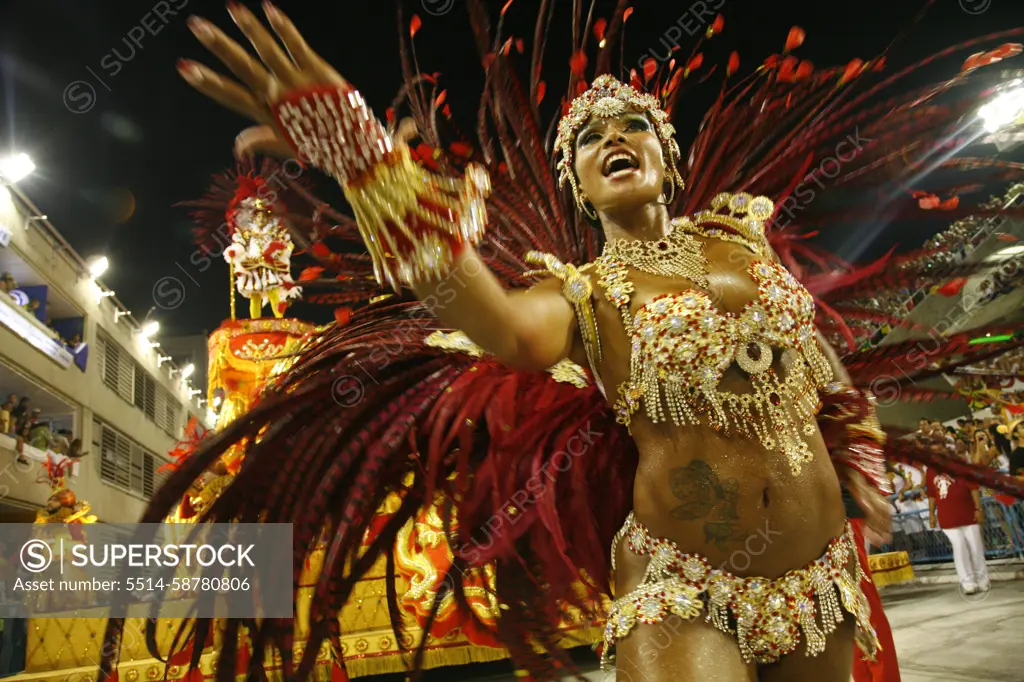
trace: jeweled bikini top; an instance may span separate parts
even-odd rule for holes
[[[758,296],[736,314],[720,311],[708,294],[698,288],[658,297],[631,314],[630,301],[634,288],[628,277],[627,265],[618,256],[640,247],[636,242],[610,242],[595,265],[606,297],[619,309],[626,331],[632,342],[629,380],[621,384],[615,407],[619,421],[627,426],[641,405],[655,424],[670,419],[675,425],[704,424],[729,432],[736,431],[758,440],[765,448],[785,452],[795,474],[812,455],[802,436],[814,434],[814,416],[819,406],[817,389],[832,380],[832,371],[815,334],[813,297],[786,270],[767,256],[767,248],[736,234],[710,230],[687,218],[673,220],[674,232],[653,248],[682,255],[690,263],[704,262],[703,271],[686,275],[693,283],[706,287],[706,262],[703,258],[703,245],[694,234],[739,242],[761,256],[751,261],[746,270],[757,285]],[[738,394],[718,389],[724,374],[734,363],[749,376],[752,391]],[[783,379],[773,367],[777,349],[793,351]],[[643,261],[625,257],[631,264]]]

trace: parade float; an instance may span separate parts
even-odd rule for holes
[[[329,254],[317,237],[331,229],[313,219],[304,233],[301,215],[287,213],[283,198],[290,191],[269,181],[273,168],[265,163],[260,174],[242,169],[234,175],[234,193],[228,203],[227,217],[233,243],[223,253],[232,270],[231,317],[209,336],[209,403],[216,412],[216,429],[223,428],[254,405],[269,382],[289,368],[298,352],[321,330],[317,325],[284,315],[289,303],[305,298],[316,305],[375,303],[388,297],[382,293],[362,301],[338,292],[322,292],[324,262],[340,256]],[[506,659],[509,654],[484,630],[462,614],[441,581],[453,558],[441,511],[441,497],[400,531],[394,553],[401,619],[398,637],[388,614],[386,564],[381,560],[357,586],[340,616],[339,652],[326,643],[318,656],[317,679],[337,679],[406,671],[421,640],[426,637],[424,665],[429,668]],[[232,450],[185,499],[174,520],[189,520],[200,514],[230,482],[245,456],[243,447]],[[296,655],[303,651],[309,605],[324,556],[323,546],[316,548],[307,559],[296,606]],[[480,578],[466,577],[469,607],[483,624],[493,625],[498,607],[486,581],[493,581],[493,571],[485,570]],[[293,241],[289,234],[320,262],[303,270],[298,280],[311,292],[306,298],[290,276]],[[566,622],[566,646],[594,643],[599,633],[587,623]],[[376,513],[381,526],[403,501],[394,493]],[[224,180],[199,206],[215,210],[226,196]],[[442,335],[435,335],[434,342],[441,347],[466,353],[468,345]],[[236,319],[235,293],[250,299],[250,319]],[[190,440],[176,455],[186,459],[201,434],[190,426]],[[333,315],[336,324],[346,324],[349,308],[335,308]],[[280,657],[270,657],[268,676],[281,674]],[[424,632],[435,599],[442,600],[428,632]],[[273,318],[260,317],[263,301],[272,305]],[[325,405],[325,409],[343,409],[345,396],[338,395],[339,405]],[[368,546],[376,537],[368,533],[363,543]],[[344,670],[338,665],[338,652],[344,656]],[[204,660],[203,674],[213,675]]]

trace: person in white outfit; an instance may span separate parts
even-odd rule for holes
[[[930,522],[932,528],[941,528],[951,542],[954,561],[961,587],[967,595],[990,590],[989,578],[981,529],[985,519],[979,488],[971,482],[929,469],[926,473],[927,489],[929,500]]]

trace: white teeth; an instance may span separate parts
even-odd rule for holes
[[[636,157],[631,154],[623,152],[619,152],[614,154],[607,159],[604,164],[603,172],[607,175],[612,164],[616,161],[622,159],[629,161],[635,164],[637,163]]]

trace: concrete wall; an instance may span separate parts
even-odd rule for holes
[[[202,414],[195,400],[191,401],[181,382],[170,379],[168,362],[158,369],[156,351],[143,348],[130,317],[114,323],[114,303],[109,298],[98,300],[96,286],[86,274],[77,256],[58,244],[39,222],[29,221],[23,204],[0,186],[0,223],[13,233],[8,248],[28,264],[47,284],[80,310],[85,319],[84,341],[90,345],[90,359],[84,373],[75,366],[65,369],[5,327],[0,326],[0,362],[11,367],[77,408],[75,436],[81,438],[86,450],[93,451],[93,418],[100,419],[153,453],[163,455],[173,448],[177,440],[147,418],[143,412],[104,385],[96,352],[97,329],[101,329],[134,357],[138,364],[178,398],[183,407],[177,437],[181,434],[188,412]],[[145,506],[144,500],[100,479],[101,452],[92,452],[83,462],[79,476],[72,480],[72,485],[80,499],[88,500],[102,521],[134,521]],[[25,472],[23,486],[11,486],[10,494],[15,500],[37,502],[41,494],[26,482],[36,474]],[[14,455],[8,451],[0,451],[0,473]]]
[[[207,339],[209,334],[205,334],[175,337],[166,337],[161,339],[161,352],[165,355],[171,356],[177,364],[184,366],[191,362],[196,366],[190,381],[195,388],[202,391],[198,396],[205,398],[207,394],[208,356]]]

